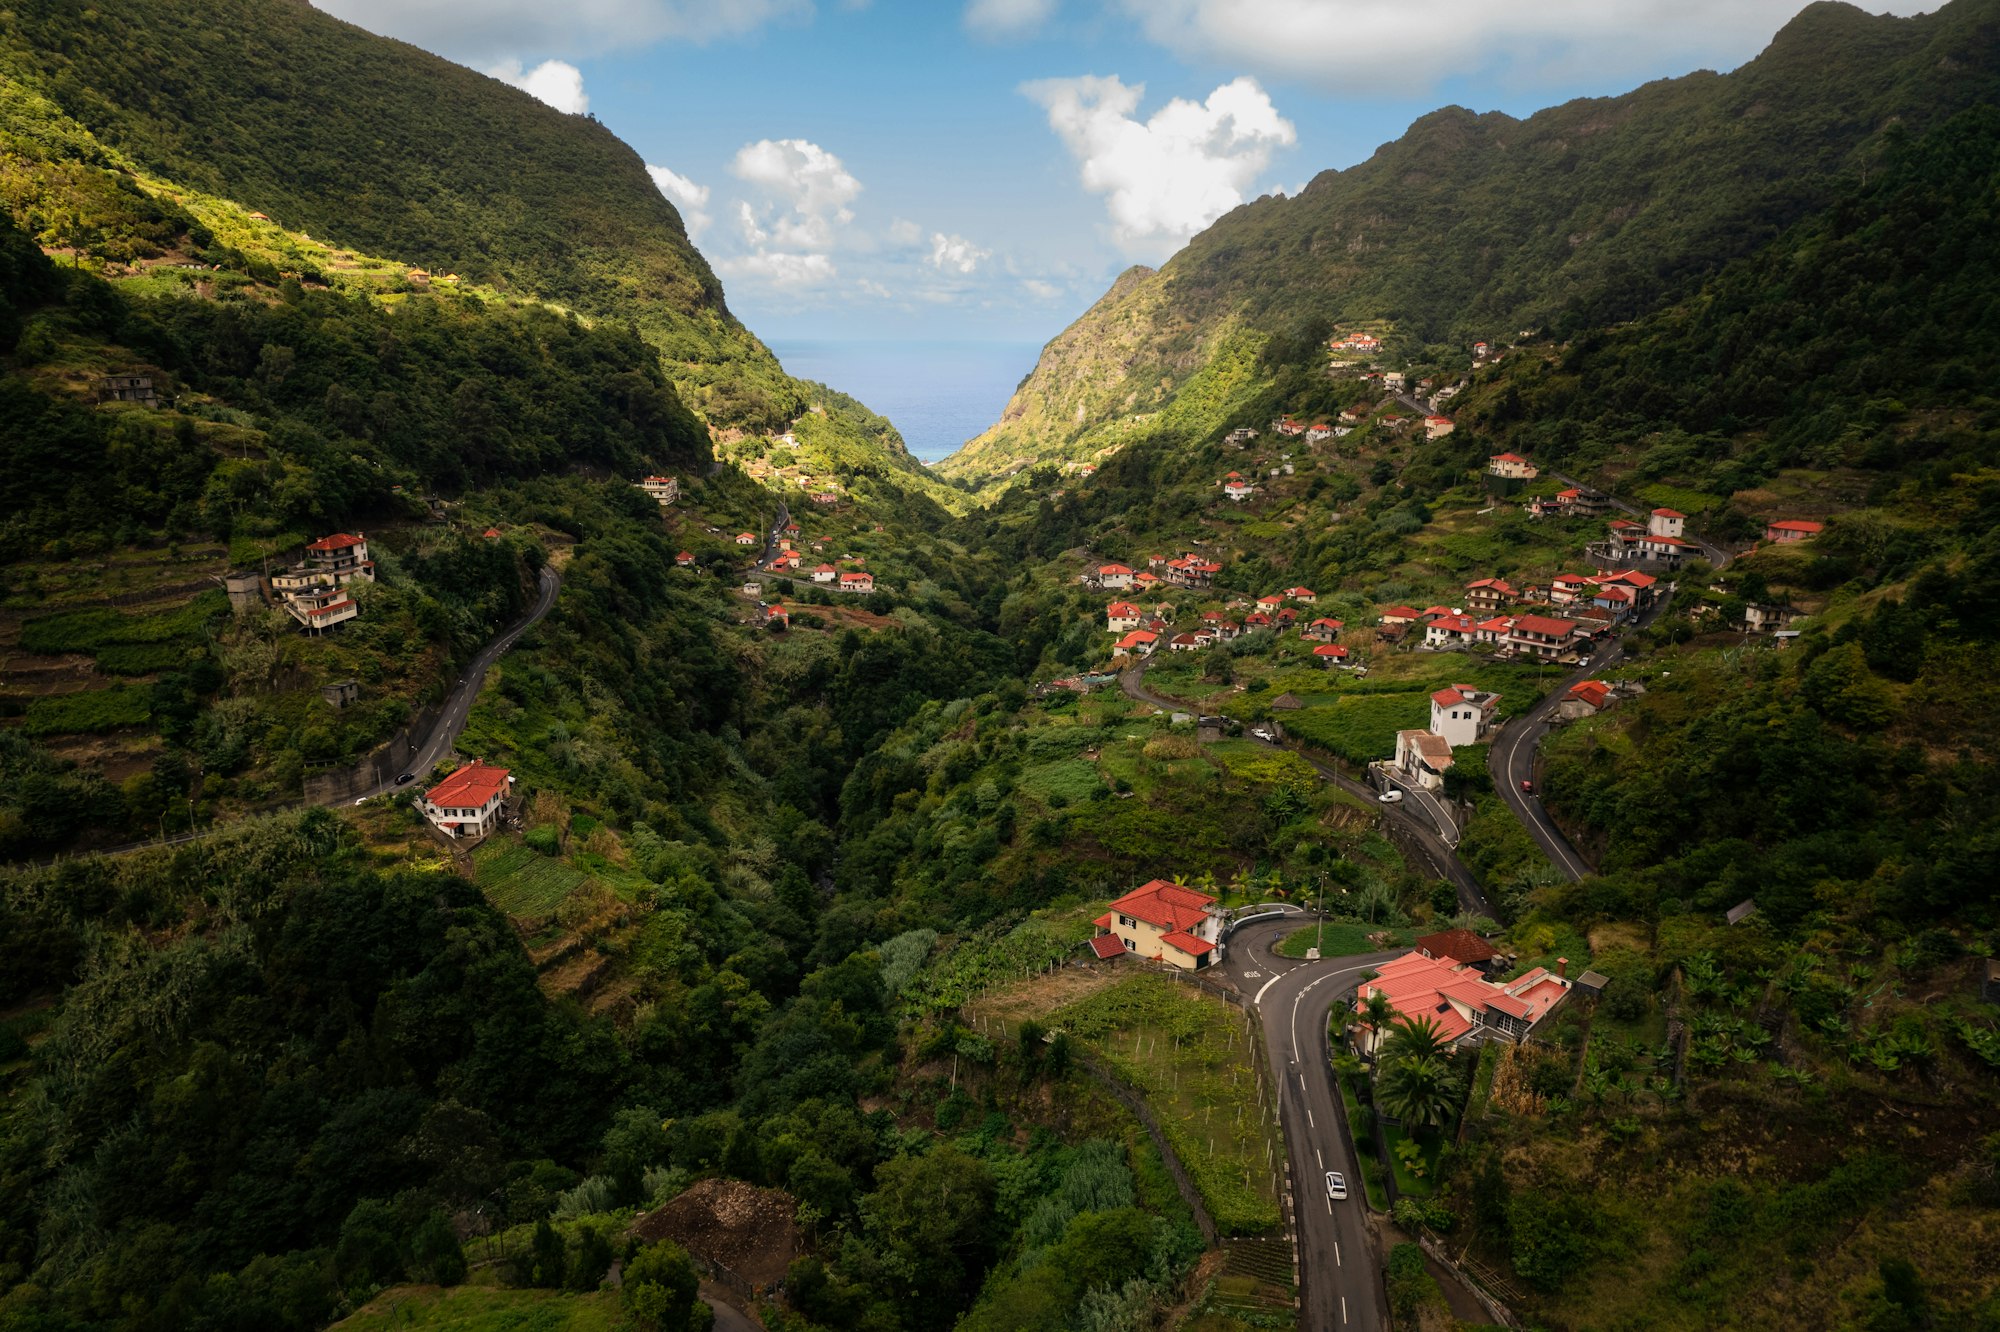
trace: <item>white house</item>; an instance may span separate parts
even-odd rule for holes
[[[1451,418],[1435,414],[1423,418],[1427,440],[1436,440],[1449,435],[1454,431],[1455,425]]]
[[[1135,572],[1130,568],[1121,564],[1112,563],[1101,566],[1097,571],[1097,580],[1101,586],[1108,589],[1123,590],[1131,588]]]
[[[1497,477],[1516,480],[1533,480],[1539,476],[1539,469],[1525,458],[1510,451],[1489,457],[1488,473]]]
[[[1444,739],[1451,749],[1476,743],[1496,720],[1499,695],[1478,690],[1472,686],[1460,684],[1438,691],[1431,696],[1430,732]]]
[[[1397,732],[1397,744],[1393,764],[1400,778],[1426,790],[1437,790],[1443,787],[1443,775],[1452,765],[1451,747],[1442,737],[1425,730],[1406,730]]]
[[[1109,604],[1106,611],[1108,632],[1123,634],[1137,628],[1142,620],[1141,609],[1134,603],[1117,601]]]
[[[678,499],[678,483],[676,478],[669,476],[652,475],[635,484],[662,506],[673,505]]]
[[[1434,619],[1426,628],[1425,644],[1431,647],[1452,647],[1476,641],[1477,623],[1471,617],[1460,614],[1450,614]]]
[[[822,563],[815,568],[811,575],[811,579],[814,583],[827,584],[834,583],[838,577],[838,571],[833,564]]]
[[[502,808],[512,780],[508,769],[481,763],[476,759],[452,773],[424,794],[418,803],[420,810],[429,821],[448,836],[456,838],[484,837],[498,826]]]
[[[863,572],[840,573],[838,583],[840,591],[850,593],[868,593],[874,591],[874,581],[871,573]]]
[[[1684,534],[1685,515],[1669,508],[1655,508],[1648,517],[1648,534],[1657,537],[1681,538]]]

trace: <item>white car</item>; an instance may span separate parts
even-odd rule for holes
[[[1378,803],[1391,804],[1400,803],[1403,799],[1403,791],[1392,788],[1381,793],[1378,797]]]
[[[1330,1200],[1344,1200],[1348,1197],[1346,1184],[1343,1175],[1338,1172],[1328,1171],[1326,1175],[1327,1192]]]

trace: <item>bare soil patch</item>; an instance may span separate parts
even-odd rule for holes
[[[1121,975],[1112,967],[1081,967],[1063,966],[1045,975],[1028,978],[992,989],[964,1006],[967,1017],[1011,1024],[1032,1018],[1039,1019],[1070,1004],[1080,1001],[1117,982]]]
[[[801,1236],[794,1219],[796,1202],[785,1192],[759,1188],[736,1180],[710,1179],[701,1181],[661,1207],[638,1217],[632,1232],[645,1241],[672,1239],[699,1260],[721,1267],[754,1287],[767,1288],[779,1282],[801,1249]]]

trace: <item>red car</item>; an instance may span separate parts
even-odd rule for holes
[[[1534,785],[1532,781],[1528,779],[1522,779],[1520,783],[1520,790],[1525,794],[1534,794]]]

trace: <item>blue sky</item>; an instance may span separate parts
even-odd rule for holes
[[[723,277],[733,309],[763,337],[1044,341],[1070,322],[1131,262],[1159,263],[1228,206],[1361,161],[1426,111],[1450,103],[1520,115],[1577,96],[1616,94],[1648,79],[1737,66],[1760,50],[1803,0],[819,0],[314,0],[329,12],[514,82],[564,110],[588,109],[642,154]],[[1896,13],[1935,6],[1893,0]]]

